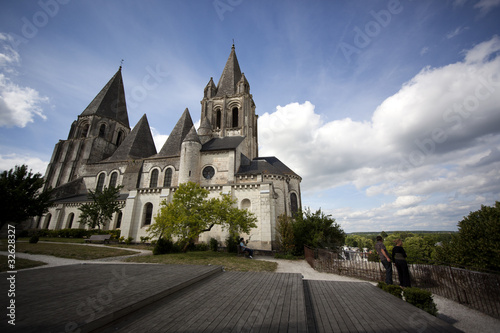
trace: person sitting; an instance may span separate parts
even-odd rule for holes
[[[250,260],[251,259],[253,259],[253,250],[249,248],[245,245],[244,238],[240,238],[240,243],[241,251],[244,252],[248,252]]]

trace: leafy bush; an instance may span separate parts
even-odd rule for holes
[[[173,240],[163,238],[159,238],[155,245],[154,249],[153,250],[153,255],[158,255],[170,253],[175,253],[180,252],[180,248],[178,244],[174,244]]]
[[[38,235],[34,235],[29,239],[29,243],[35,244],[38,243],[39,239],[39,236]]]
[[[219,251],[218,250],[218,243],[217,239],[213,238],[211,238],[210,241],[209,245],[211,250],[215,252]]]
[[[199,243],[194,245],[194,251],[208,251],[209,249],[209,245],[205,243]]]
[[[400,286],[394,285],[389,285],[384,282],[378,282],[377,287],[378,287],[387,292],[401,299],[402,297],[402,290]]]
[[[125,243],[126,245],[130,245],[132,243],[133,239],[133,237],[129,237],[125,239]]]
[[[415,287],[410,287],[412,288],[407,288],[403,290],[403,295],[406,301],[407,302],[425,311],[434,316],[437,316],[437,307],[433,300],[431,292]]]
[[[150,238],[151,237],[145,236],[141,236],[140,238],[140,242],[143,244],[147,242]]]
[[[239,243],[239,235],[229,235],[227,239],[226,238],[226,243],[227,251],[230,253],[237,253],[238,251],[237,247]]]

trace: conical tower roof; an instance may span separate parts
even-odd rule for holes
[[[184,139],[183,142],[187,142],[189,141],[193,142],[197,142],[201,144],[200,138],[199,137],[194,126],[195,125],[193,125],[188,133]]]
[[[236,93],[237,84],[241,78],[241,72],[238,61],[236,56],[234,44],[233,43],[230,54],[223,71],[217,86],[217,92],[216,96],[221,97],[225,95],[231,95]]]
[[[111,157],[106,160],[109,161],[123,161],[133,159],[137,159],[146,158],[154,155],[157,153],[147,118],[145,113],[130,133],[124,140]]]
[[[186,108],[181,117],[177,123],[160,151],[157,156],[160,157],[165,157],[180,156],[181,150],[181,145],[183,141],[193,126],[193,122],[190,115],[188,108]]]
[[[121,65],[119,69],[82,113],[81,116],[98,115],[116,120],[129,128],[129,123],[122,77],[121,72]]]

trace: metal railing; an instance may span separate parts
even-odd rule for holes
[[[411,278],[412,286],[422,288],[430,291],[434,294],[439,295],[494,317],[500,318],[500,274],[487,273],[454,267],[450,265],[408,264]],[[349,260],[339,259],[338,254],[327,250],[304,247],[305,259],[316,271],[348,276],[370,281],[385,281],[385,269],[380,262],[371,262],[364,260]],[[393,282],[399,284],[397,271],[394,266]]]

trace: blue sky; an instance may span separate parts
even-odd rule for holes
[[[194,121],[199,121],[203,89],[211,77],[218,81],[234,40],[240,66],[250,84],[259,117],[259,156],[276,156],[302,177],[302,205],[315,210],[319,208],[333,216],[347,232],[391,230],[456,230],[458,221],[482,205],[493,205],[500,193],[500,0],[410,1],[260,1],[238,0],[192,1],[85,1],[71,0],[11,1],[2,0],[0,4],[0,169],[5,170],[26,162],[34,171],[44,174],[55,144],[68,135],[71,124],[115,73],[123,60],[123,75],[131,127],[146,113],[158,151],[185,108],[189,108]]]

